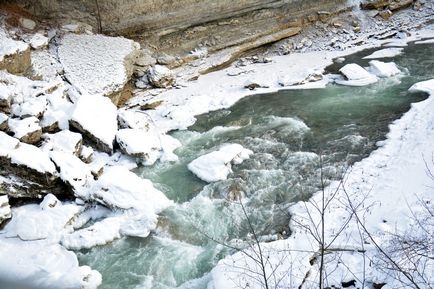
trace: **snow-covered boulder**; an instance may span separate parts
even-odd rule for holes
[[[336,83],[343,85],[354,86],[362,86],[371,84],[377,82],[378,80],[376,76],[370,73],[362,67],[360,65],[352,63],[353,64],[348,64],[343,67],[339,70],[346,78],[345,80],[339,80],[341,79],[336,80]]]
[[[150,128],[150,124],[152,121],[149,116],[142,111],[132,110],[123,109],[119,109],[118,112],[118,118],[119,124],[121,128],[142,129],[148,129]]]
[[[60,151],[68,153],[72,155],[80,156],[81,151],[82,147],[82,138],[81,134],[69,131],[70,130],[63,130],[54,134],[48,134],[44,135],[45,140],[41,148],[45,151]]]
[[[5,114],[1,112],[0,113],[0,130],[3,131],[7,130],[8,128],[8,119],[9,117]]]
[[[0,239],[0,254],[2,257],[0,263],[0,279],[5,288],[31,288],[46,289],[58,288],[91,289],[95,289],[101,284],[102,278],[100,273],[87,266],[80,266],[76,255],[72,252],[67,250],[59,244],[46,244],[42,242],[35,241],[31,242],[21,242],[14,239]]]
[[[0,225],[6,220],[11,218],[12,214],[11,213],[11,209],[9,203],[9,199],[7,195],[0,195]]]
[[[227,177],[232,171],[231,164],[239,164],[250,157],[249,156],[254,153],[238,144],[227,144],[218,150],[201,156],[188,164],[188,169],[198,177],[203,180],[207,182],[214,182],[227,179]]]
[[[0,26],[0,70],[5,70],[11,73],[21,73],[25,71],[29,68],[31,64],[30,55],[30,46],[22,41],[11,39],[4,30]]]
[[[96,148],[105,152],[111,153],[113,149],[113,144],[117,131],[118,126],[117,123],[117,108],[108,98],[98,95],[82,95],[77,102],[72,114],[70,121],[70,125],[76,128],[87,137],[95,144]]]
[[[33,35],[29,42],[31,47],[34,49],[39,49],[44,47],[48,45],[49,39],[43,35],[39,33],[37,33]]]
[[[99,94],[111,97],[114,103],[118,103],[119,94],[132,75],[134,62],[139,50],[139,44],[129,39],[118,37],[110,37],[101,35],[67,34],[62,38],[58,52],[60,61],[63,66],[66,78],[82,93],[95,94]]]
[[[35,97],[31,97],[23,100],[19,102],[15,102],[11,107],[11,111],[13,115],[17,116],[22,118],[25,117],[33,116],[39,118],[43,115],[44,111],[46,110],[47,102],[45,95],[40,95],[42,96]]]
[[[42,129],[39,125],[39,120],[35,117],[28,117],[23,119],[17,119],[11,118],[8,120],[8,124],[9,130],[13,133],[14,137],[25,143],[33,144],[39,142],[41,138],[42,133]]]
[[[55,164],[59,171],[59,175],[62,180],[74,190],[81,190],[83,186],[89,184],[93,179],[89,166],[81,160],[76,156],[70,153],[62,151],[53,151],[49,153],[51,159]]]
[[[151,84],[155,86],[156,87],[163,88],[167,88],[171,87],[176,84],[175,83],[175,79],[171,71],[171,70],[164,66],[160,65],[156,65],[154,66],[149,68],[148,73],[148,78]]]
[[[5,84],[1,83],[0,84],[0,111],[7,112],[7,113],[10,112],[11,101],[12,99],[12,94],[11,92]]]
[[[160,191],[155,188],[154,187],[151,181],[141,178],[123,166],[115,166],[111,167],[106,167],[102,175],[90,190],[90,197],[111,208],[126,209],[134,209],[139,212],[147,213],[151,215],[157,214],[172,204],[172,202]]]
[[[146,160],[155,162],[158,158],[160,154],[161,146],[160,135],[153,130],[135,129],[120,129],[116,135],[116,139],[122,151],[127,154],[136,157],[142,158]]]
[[[365,59],[369,59],[388,58],[394,57],[403,53],[403,48],[398,48],[394,47],[396,48],[388,48],[379,50],[365,57],[362,58]]]
[[[383,77],[384,78],[393,76],[402,73],[394,62],[387,63],[376,60],[373,60],[369,62],[370,67],[369,71],[373,74],[379,77]]]

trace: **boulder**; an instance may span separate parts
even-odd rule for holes
[[[149,69],[147,74],[149,79],[150,83],[156,87],[161,88],[169,88],[175,85],[175,79],[172,73],[167,67],[159,65],[155,65]]]
[[[0,131],[6,131],[8,128],[8,119],[9,117],[5,114],[0,112]]]
[[[30,40],[30,46],[34,49],[39,49],[47,46],[49,41],[49,39],[43,35],[39,33],[35,33]]]
[[[375,60],[373,60],[369,62],[370,66],[369,71],[376,76],[385,78],[386,77],[390,77],[402,73],[394,62],[387,63]]]
[[[42,133],[42,129],[39,125],[39,120],[33,116],[22,119],[9,118],[8,123],[9,131],[12,132],[14,137],[25,143],[32,144],[38,143],[41,139]]]
[[[78,130],[90,140],[97,149],[111,154],[113,150],[113,142],[114,142],[118,127],[117,118],[117,107],[111,102],[109,98],[99,95],[82,95],[77,102],[71,116],[70,125]]]
[[[75,86],[81,93],[92,94],[99,94],[107,96],[111,98],[114,104],[118,104],[122,93],[125,86],[130,79],[133,73],[135,60],[139,51],[139,44],[131,40],[119,37],[111,37],[100,35],[88,35],[66,34],[62,39],[58,52],[60,61],[64,68],[65,76],[71,84]]]
[[[238,144],[227,144],[218,150],[201,156],[188,164],[188,168],[191,172],[204,181],[209,182],[216,182],[222,180],[226,180],[228,175],[232,172],[231,164],[238,164],[242,163],[246,159],[248,159],[253,152],[249,150],[244,148]]]
[[[70,130],[63,130],[54,134],[44,135],[45,140],[41,148],[45,151],[59,151],[68,153],[76,156],[80,156],[82,148],[82,138],[81,134],[69,131]]]
[[[30,49],[29,45],[21,41],[15,40],[11,38],[0,27],[0,70],[5,70],[11,73],[24,73],[31,66]]]
[[[160,157],[162,148],[160,139],[160,135],[152,130],[136,129],[120,129],[117,134],[116,137],[117,142],[123,152],[129,155],[143,159],[148,163],[153,163]]]
[[[0,227],[1,227],[4,221],[11,218],[12,214],[11,213],[11,209],[9,203],[9,199],[7,195],[0,195]]]

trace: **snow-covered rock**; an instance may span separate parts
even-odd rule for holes
[[[63,66],[66,78],[82,93],[95,94],[99,94],[107,96],[112,96],[122,90],[124,86],[128,81],[133,72],[133,65],[139,48],[139,44],[131,40],[119,37],[111,37],[100,35],[66,34],[62,39],[58,52],[60,61]]]
[[[394,57],[403,53],[403,48],[385,48],[387,49],[383,49],[376,51],[373,53],[365,57],[362,58],[364,59],[369,59],[388,58]]]
[[[135,129],[121,129],[117,132],[116,139],[122,151],[127,154],[136,157],[142,158],[146,160],[155,162],[158,158],[160,154],[161,146],[160,135],[153,130]]]
[[[106,97],[98,95],[82,95],[77,102],[72,114],[70,121],[70,125],[76,128],[91,140],[92,140],[96,147],[97,148],[105,152],[111,153],[113,149],[113,144],[117,131],[118,126],[117,121],[117,110],[115,105]]]
[[[34,49],[39,49],[44,47],[48,45],[49,39],[43,35],[39,33],[35,33],[30,40],[30,46]]]
[[[75,231],[69,234],[65,234],[62,238],[61,243],[65,248],[78,250],[79,249],[88,249],[97,246],[106,244],[120,238],[121,236],[120,229],[122,218],[114,216],[116,217],[109,217],[97,222],[91,226],[81,229]]]
[[[29,47],[25,42],[17,40],[11,39],[13,38],[8,37],[4,30],[0,28],[0,43],[2,44],[0,47],[0,62],[3,61],[4,57],[12,55],[18,53],[26,51]]]
[[[42,129],[39,125],[39,121],[36,117],[28,117],[23,119],[19,119],[9,118],[8,123],[9,130],[13,133],[14,137],[19,139],[21,141],[26,143],[33,144],[39,142],[41,138],[42,133]]]
[[[75,155],[79,157],[81,152],[82,146],[82,138],[81,134],[69,131],[70,130],[63,130],[54,134],[48,134],[44,135],[45,140],[41,148],[45,151],[49,151],[51,150],[56,151],[60,151]]]
[[[373,60],[369,62],[370,67],[369,71],[373,74],[379,77],[390,77],[402,73],[394,62],[387,63],[376,60]]]
[[[83,289],[95,289],[101,284],[102,278],[100,273],[87,266],[80,266],[77,259],[76,255],[58,244],[47,244],[43,242],[34,241],[30,242],[21,242],[14,239],[0,239],[0,256],[2,257],[0,261],[0,279],[4,288],[30,288],[47,289],[60,288]]]
[[[1,112],[0,113],[0,130],[3,131],[7,130],[8,128],[8,119],[9,117],[5,114]]]
[[[152,85],[156,87],[163,88],[167,88],[172,87],[175,83],[175,79],[171,71],[167,67],[160,65],[156,65],[154,66],[149,68],[148,73],[148,78]]]
[[[76,156],[70,153],[62,151],[53,151],[49,153],[51,159],[55,164],[59,171],[60,178],[74,190],[80,190],[84,186],[90,183],[93,179],[89,166],[85,163]]]
[[[90,197],[111,208],[126,209],[134,209],[140,212],[147,213],[151,215],[157,214],[172,204],[172,202],[160,191],[155,188],[154,187],[151,181],[141,178],[123,166],[115,166],[111,167],[106,167],[102,175],[90,190]]]
[[[52,80],[56,78],[60,74],[64,71],[61,65],[53,55],[49,51],[45,50],[38,50],[36,51],[32,51],[31,54],[32,73],[35,78],[45,80]]]
[[[94,152],[92,148],[87,146],[82,146],[80,154],[80,156],[79,156],[82,161],[86,163],[90,163],[92,160]]]
[[[43,115],[44,111],[46,110],[47,102],[45,95],[40,95],[42,96],[28,98],[23,100],[19,102],[16,102],[12,105],[11,110],[12,114],[19,117],[23,118],[24,117],[33,116],[39,118]]]
[[[244,148],[238,144],[227,144],[218,150],[201,156],[188,164],[188,169],[198,177],[203,180],[207,182],[214,182],[227,179],[227,177],[232,171],[231,164],[239,164],[249,157],[253,152],[249,150]]]
[[[121,128],[142,129],[148,129],[150,128],[150,124],[152,121],[148,115],[142,111],[132,110],[123,109],[119,109],[118,112],[118,118],[119,124]]]
[[[339,70],[346,78],[345,80],[339,80],[341,79],[336,80],[336,83],[343,85],[356,86],[362,86],[371,84],[377,82],[378,80],[376,76],[370,73],[362,67],[360,65],[352,63],[353,64],[348,64],[344,66]]]
[[[11,209],[9,203],[9,199],[7,195],[0,195],[0,225],[6,220],[11,218],[12,214],[11,213]]]
[[[51,161],[47,154],[37,147],[35,146],[23,143],[20,143],[18,147],[10,151],[9,154],[12,163],[14,164],[23,166],[41,173],[53,176],[57,174],[56,169],[54,165]]]
[[[5,84],[1,83],[0,84],[0,111],[9,112],[10,110],[11,102],[12,98],[12,94],[11,92]]]

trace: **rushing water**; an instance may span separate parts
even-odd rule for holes
[[[411,103],[422,100],[425,96],[420,94],[411,94],[406,91],[413,83],[434,77],[434,45],[411,45],[405,49],[405,54],[394,59],[399,66],[406,69],[405,76],[381,80],[376,84],[360,88],[331,85],[325,89],[311,90],[282,91],[277,93],[247,97],[229,109],[217,111],[200,116],[196,124],[187,131],[173,133],[184,145],[177,151],[179,162],[170,164],[158,164],[149,168],[141,168],[137,173],[150,180],[178,204],[162,213],[157,231],[147,238],[124,238],[111,244],[78,253],[80,261],[101,272],[103,276],[102,288],[109,289],[157,289],[178,288],[201,289],[206,288],[208,273],[214,265],[230,251],[214,241],[240,246],[249,236],[249,230],[241,207],[238,203],[229,201],[229,192],[243,192],[245,196],[245,209],[256,231],[269,238],[286,237],[289,232],[287,226],[289,217],[286,209],[291,202],[307,198],[320,188],[320,162],[326,180],[339,179],[346,166],[369,155],[376,147],[377,142],[384,139],[390,123],[409,109]],[[204,183],[187,170],[187,164],[198,156],[217,149],[224,143],[238,143],[254,151],[254,155],[242,164],[233,167],[234,171],[227,180],[209,184]],[[353,62],[366,65],[360,58],[372,51],[365,51],[348,57],[346,63]],[[330,72],[336,71],[341,64],[329,67]]]

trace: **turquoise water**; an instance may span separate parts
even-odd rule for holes
[[[326,181],[339,179],[347,166],[369,155],[376,147],[377,142],[383,140],[388,131],[388,125],[408,110],[412,102],[422,101],[426,96],[422,94],[410,94],[407,90],[413,83],[434,77],[434,45],[409,45],[404,54],[393,59],[405,72],[404,76],[384,79],[375,84],[361,88],[331,85],[324,89],[282,91],[275,93],[246,97],[230,108],[199,116],[197,123],[188,130],[173,133],[184,145],[175,152],[181,159],[176,163],[157,164],[152,167],[141,168],[136,172],[145,178],[151,179],[176,205],[162,213],[157,231],[146,238],[124,238],[108,245],[78,252],[80,262],[100,271],[103,276],[103,289],[152,288],[156,289],[181,288],[205,289],[208,279],[207,274],[218,261],[231,251],[211,239],[241,247],[250,236],[246,220],[239,203],[231,201],[229,191],[244,192],[246,211],[256,231],[268,238],[285,238],[289,235],[287,207],[293,202],[307,198],[320,188],[320,155]],[[240,165],[233,166],[233,172],[227,180],[208,184],[197,178],[187,170],[187,164],[198,156],[215,150],[225,143],[238,143],[255,152],[251,158]],[[346,63],[354,62],[364,65],[368,63],[360,59],[373,51],[364,51],[348,57]],[[334,73],[341,65],[337,64],[327,69]]]

